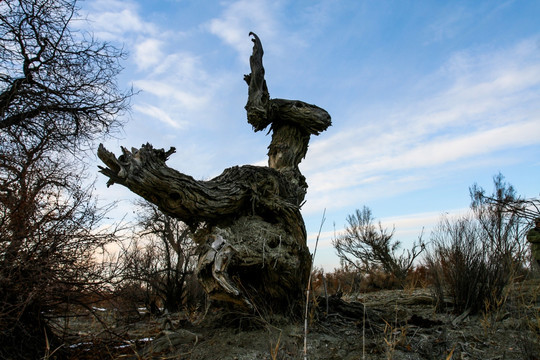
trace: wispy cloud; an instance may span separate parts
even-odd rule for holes
[[[134,110],[151,117],[171,126],[178,129],[184,127],[186,123],[179,120],[175,120],[165,111],[155,106],[148,104],[138,104],[133,106]]]
[[[208,101],[207,94],[196,95],[192,89],[185,89],[185,87],[174,82],[174,80],[160,79],[144,79],[140,80],[136,80],[135,85],[139,88],[164,100],[167,99],[171,99],[177,106],[181,106],[187,109],[193,109],[200,108]]]
[[[236,50],[240,61],[244,64],[248,64],[252,46],[251,42],[246,40],[249,32],[254,32],[261,38],[266,52],[283,61],[298,53],[298,48],[305,48],[307,44],[305,38],[321,31],[320,23],[325,21],[321,14],[328,5],[322,3],[305,5],[293,6],[289,2],[266,0],[239,0],[224,4],[223,11],[219,16],[210,20],[204,25],[205,29],[219,38],[226,44]],[[296,22],[296,26],[290,26],[291,18]]]
[[[144,40],[135,46],[135,61],[139,70],[147,70],[150,66],[155,66],[162,62],[165,57],[162,50],[163,42],[159,40],[153,38],[149,38]]]
[[[266,42],[270,42],[274,35],[277,28],[274,18],[279,2],[273,2],[262,0],[240,0],[231,3],[226,6],[221,16],[210,21],[207,26],[209,31],[237,50],[242,61],[248,60],[251,47],[250,43],[246,39],[249,32],[253,31],[264,37]]]
[[[374,220],[375,224],[381,223],[382,227],[390,231],[393,229],[395,230],[394,239],[399,240],[405,240],[409,243],[421,236],[426,241],[429,237],[431,232],[443,218],[445,216],[452,218],[466,215],[470,210],[467,207],[462,209],[455,209],[449,210],[443,213],[437,212],[429,212],[409,214],[405,216],[388,217]],[[308,234],[308,241],[313,245],[319,235],[319,248],[332,247],[332,239],[345,234],[345,219],[343,219],[344,223],[336,224],[338,227],[334,230],[322,232],[312,232]]]
[[[90,10],[88,17],[91,23],[97,37],[103,40],[124,42],[127,38],[126,35],[131,34],[158,34],[158,28],[153,24],[142,19],[138,12],[138,6],[134,3],[130,1],[110,0],[96,0],[90,3]]]
[[[435,19],[426,29],[426,35],[428,38],[427,43],[439,42],[454,37],[459,31],[463,27],[473,18],[470,9],[466,9],[465,7],[454,6],[453,10],[441,16],[435,18]]]
[[[187,121],[180,119],[197,118],[200,113],[207,111],[207,104],[211,102],[222,82],[219,75],[207,73],[207,69],[197,56],[190,53],[183,41],[187,41],[185,36],[179,36],[177,32],[173,33],[159,24],[145,20],[136,2],[112,0],[113,1],[97,0],[91,3],[91,12],[89,16],[95,32],[99,39],[122,42],[127,49],[132,51],[129,61],[134,64],[137,72],[132,74],[132,81],[135,88],[143,91],[136,97],[133,108],[139,116],[143,115],[149,120],[158,120],[161,124],[175,128],[185,128]]]
[[[540,56],[538,52],[538,39],[529,39],[509,48],[487,53],[461,52],[451,57],[436,74],[429,74],[419,82],[434,82],[438,85],[430,97],[423,92],[417,100],[380,111],[379,117],[362,126],[352,123],[332,136],[314,140],[305,163],[301,166],[309,179],[312,202],[307,208],[315,212],[331,204],[336,207],[357,202],[358,197],[353,189],[361,187],[370,195],[380,195],[379,190],[386,189],[387,194],[394,192],[407,191],[416,186],[429,186],[431,175],[441,169],[444,173],[463,166],[473,167],[489,157],[510,149],[540,144],[540,108],[537,100],[540,96]],[[405,181],[399,186],[391,185],[412,175],[417,169],[422,169],[421,178],[415,178],[413,182]],[[330,199],[342,199],[340,203]],[[350,196],[343,196],[349,190]]]

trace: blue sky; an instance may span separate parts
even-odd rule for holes
[[[324,209],[326,215],[315,263],[329,271],[340,265],[331,245],[332,235],[344,227],[347,215],[366,204],[385,227],[396,227],[396,236],[407,247],[425,227],[424,238],[428,241],[430,229],[444,213],[459,214],[469,207],[468,187],[476,183],[491,191],[493,176],[499,172],[525,197],[539,197],[540,189],[540,1],[319,1],[251,0],[229,1],[156,0],[85,0],[81,5],[97,38],[122,46],[129,54],[120,81],[122,87],[132,86],[141,93],[133,98],[131,115],[121,134],[104,144],[118,155],[120,146],[137,147],[148,141],[156,147],[177,148],[168,165],[201,180],[212,178],[229,166],[247,164],[266,165],[266,153],[270,138],[264,132],[254,133],[246,120],[247,87],[242,76],[250,72],[248,61],[252,45],[247,33],[256,32],[263,42],[266,78],[271,96],[305,101],[326,109],[332,115],[333,127],[313,139],[301,169],[310,185],[303,212],[312,250]],[[98,176],[97,191],[101,199],[121,201],[113,216],[119,217],[131,213],[133,194],[118,185],[105,189],[106,178]]]

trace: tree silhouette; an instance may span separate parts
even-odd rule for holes
[[[93,140],[121,125],[117,117],[127,109],[131,91],[120,92],[114,79],[121,69],[118,61],[124,56],[121,50],[95,40],[90,34],[73,30],[73,22],[77,16],[76,0],[4,0],[0,5],[0,357],[14,359],[42,358],[47,347],[58,347],[62,331],[53,319],[70,304],[87,304],[103,286],[104,278],[93,257],[107,243],[115,238],[113,230],[99,227],[107,208],[100,208],[92,195],[92,185],[85,185],[85,168],[78,162],[82,154],[78,151],[90,145]]]

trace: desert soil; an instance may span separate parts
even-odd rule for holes
[[[310,313],[307,338],[307,359],[483,359],[540,359],[540,278],[513,285],[509,290],[506,304],[497,310],[488,311],[488,315],[453,314],[450,299],[446,312],[435,312],[435,305],[429,289],[400,290],[387,290],[346,297],[345,301],[357,305],[356,310],[366,308],[365,314],[326,311],[326,299],[322,297]],[[292,322],[277,316],[238,314],[226,314],[222,311],[210,310],[205,314],[191,315],[176,313],[154,318],[149,317],[136,323],[117,327],[115,331],[131,341],[118,342],[114,347],[108,342],[107,351],[111,358],[136,359],[246,360],[251,359],[304,359],[304,324],[302,320]],[[75,358],[94,358],[100,350],[94,343],[72,345],[76,350]]]

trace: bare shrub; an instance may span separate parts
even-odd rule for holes
[[[373,223],[372,211],[365,205],[361,211],[357,209],[354,215],[349,215],[347,219],[348,225],[346,226],[345,233],[333,240],[333,245],[342,264],[346,264],[358,270],[359,272],[372,275],[383,273],[393,276],[400,282],[404,282],[408,272],[412,268],[414,261],[422,252],[424,248],[424,244],[420,235],[418,243],[415,242],[410,250],[405,250],[400,254],[396,254],[401,244],[399,241],[393,239],[394,229],[390,232],[382,227],[380,221],[376,227]]]
[[[515,214],[506,212],[503,208],[483,201],[484,190],[475,185],[471,188],[472,214],[454,220],[444,217],[432,234],[431,248],[426,257],[434,286],[434,292],[439,305],[445,304],[444,297],[447,292],[452,297],[456,311],[475,313],[502,305],[505,287],[523,270],[524,252],[523,224]],[[516,197],[514,189],[503,181],[504,177],[500,174],[494,177],[494,197],[504,201],[515,201]]]
[[[129,245],[123,249],[120,255],[120,260],[124,269],[122,274],[123,282],[143,293],[132,294],[134,302],[141,301],[151,313],[159,313],[162,307],[170,312],[177,312],[189,300],[194,303],[196,295],[200,299],[201,290],[194,282],[198,282],[194,274],[197,259],[196,246],[191,237],[191,233],[188,227],[180,221],[164,214],[155,205],[141,201],[138,204],[138,215],[137,228]],[[188,296],[188,290],[193,291]]]
[[[87,306],[102,290],[106,281],[103,270],[94,259],[109,241],[115,241],[114,229],[105,229],[102,222],[107,209],[99,207],[91,192],[92,186],[86,186],[85,170],[79,163],[84,154],[74,152],[88,148],[94,140],[122,125],[118,118],[127,108],[131,91],[123,93],[117,88],[116,77],[121,69],[119,60],[125,56],[122,51],[99,41],[82,31],[72,30],[72,22],[77,16],[76,0],[5,0],[0,2],[0,358],[42,359],[46,348],[54,350],[61,343],[62,329],[55,328],[53,319],[68,310],[72,303]]]
[[[472,218],[461,218],[454,221],[444,218],[432,235],[432,249],[426,257],[433,279],[434,289],[439,307],[445,304],[445,298],[446,289],[452,298],[456,311],[461,312],[468,311],[475,313],[483,309],[485,302],[499,297],[502,287],[506,282],[493,256],[484,245],[481,239],[478,225]],[[493,293],[496,288],[497,292]]]
[[[107,208],[99,208],[89,188],[82,185],[81,169],[68,162],[50,153],[48,143],[50,139],[46,138],[34,142],[12,137],[8,147],[2,147],[0,153],[0,357],[11,358],[38,358],[48,342],[50,346],[60,343],[58,331],[53,331],[54,318],[68,310],[70,304],[86,305],[102,292],[107,281],[104,270],[95,260],[95,255],[103,250],[105,245],[116,240],[114,228],[101,227]],[[0,143],[6,138],[0,132]]]
[[[339,268],[334,270],[333,272],[324,274],[326,280],[327,286],[327,290],[330,295],[337,294],[349,294],[358,293],[360,290],[361,283],[364,277],[363,275],[359,273],[357,269],[352,267],[345,264],[345,265]]]
[[[312,275],[312,286],[317,296],[328,295],[351,295],[360,293],[403,288],[403,282],[394,276],[383,271],[375,271],[369,274],[363,274],[356,269],[346,265],[336,269],[332,272],[326,273],[320,268],[315,268]],[[412,273],[412,269],[407,276],[407,283],[414,281],[410,279]],[[415,284],[421,280],[414,280]]]
[[[508,273],[513,273],[525,262],[528,246],[525,236],[528,226],[528,220],[522,216],[525,208],[525,202],[519,198],[515,190],[512,185],[505,182],[503,174],[499,173],[493,177],[494,190],[491,196],[485,196],[485,190],[475,183],[470,189],[470,195],[472,200],[471,205],[475,217],[481,229],[483,242],[489,249],[490,253],[497,254],[503,262],[503,265]],[[514,211],[507,211],[509,204],[513,204]],[[491,202],[490,198],[496,200]]]
[[[425,288],[430,285],[432,285],[431,278],[428,267],[424,264],[419,264],[410,269],[407,275],[406,282],[408,288]]]

